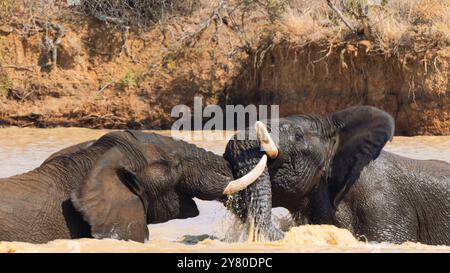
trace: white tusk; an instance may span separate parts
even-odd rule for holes
[[[228,195],[230,195],[240,191],[246,188],[258,179],[259,177],[263,172],[266,166],[267,161],[267,157],[268,156],[264,155],[263,156],[257,165],[248,173],[244,176],[236,180],[231,181],[227,186],[224,191],[223,194]]]
[[[262,122],[258,121],[255,124],[255,128],[258,140],[260,141],[262,149],[264,150],[269,157],[273,159],[277,157],[278,155],[278,149],[276,146],[267,130],[266,126]]]

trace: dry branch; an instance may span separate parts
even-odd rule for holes
[[[26,66],[10,65],[1,65],[2,68],[9,68],[19,70],[33,71],[31,66]]]
[[[105,89],[106,91],[106,87],[107,88],[112,84],[115,82],[112,80],[111,80],[105,84],[97,93],[96,96],[104,92]]]
[[[38,19],[35,19],[34,22],[45,31],[45,35],[43,39],[43,43],[44,49],[47,53],[51,54],[51,61],[50,68],[52,68],[57,62],[57,58],[58,48],[60,44],[62,41],[62,39],[65,35],[65,31],[64,27],[58,24]],[[53,39],[49,38],[49,30],[52,29],[55,31],[55,36],[57,36]]]
[[[200,24],[200,27],[196,30],[192,32],[188,33],[180,38],[179,41],[180,42],[185,45],[190,47],[194,46],[205,30],[210,26],[213,21],[222,22],[222,19],[220,15],[220,10],[225,7],[226,1],[223,0],[219,2],[219,3],[208,18]]]
[[[343,22],[352,32],[356,32],[354,27],[350,24],[339,9],[330,1],[332,0],[328,0],[326,1],[328,5],[338,16]]]

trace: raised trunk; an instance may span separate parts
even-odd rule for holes
[[[272,196],[270,177],[266,166],[265,170],[256,183],[249,187],[246,193],[246,202],[248,204],[248,213],[247,220],[249,224],[249,240],[253,241],[276,240],[283,238],[283,233],[271,222]]]
[[[282,238],[283,234],[279,229],[275,227],[271,220],[272,198],[272,192],[270,178],[267,167],[255,183],[250,186],[245,190],[233,196],[231,204],[231,209],[247,224],[249,240],[253,241],[270,240],[277,240]],[[226,152],[226,157],[232,166],[234,177],[239,178],[243,176],[252,170],[260,160],[265,153],[259,149],[259,145],[255,145],[255,148],[247,149],[238,151],[234,150],[232,155]]]

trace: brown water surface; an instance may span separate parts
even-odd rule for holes
[[[247,243],[249,242],[229,243],[207,239],[195,245],[188,245],[178,242],[186,235],[200,235],[205,234],[219,238],[226,238],[234,229],[235,221],[220,202],[208,202],[196,199],[200,212],[198,217],[182,220],[174,220],[161,224],[149,225],[150,237],[149,242],[144,244],[111,240],[82,239],[78,240],[57,240],[44,245],[37,245],[15,242],[0,242],[0,252],[22,251],[29,252],[178,252],[334,252],[382,252],[427,251],[450,252],[450,247],[436,246],[430,246],[413,243],[407,243],[399,245],[358,242],[347,230],[325,225],[295,227],[288,232],[284,240],[276,242]],[[16,128],[2,128],[0,134],[0,177],[7,177],[34,169],[51,154],[65,147],[88,140],[97,138],[110,131],[73,128],[39,129]],[[418,137],[397,137],[386,146],[386,150],[409,157],[419,159],[437,159],[450,162],[450,136],[420,136]],[[216,153],[220,154],[224,151],[226,140],[205,141],[199,140],[189,141]],[[288,218],[288,212],[280,207],[273,210],[275,221]],[[160,134],[170,135],[170,131],[155,131]],[[210,132],[203,132],[210,139],[214,135]]]

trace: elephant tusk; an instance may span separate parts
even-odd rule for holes
[[[227,186],[224,191],[223,194],[228,195],[230,195],[240,191],[246,188],[250,185],[256,181],[263,172],[266,166],[267,161],[267,157],[268,156],[264,155],[263,156],[257,165],[248,173],[244,176],[236,180],[231,181]]]
[[[272,139],[264,123],[257,121],[255,124],[255,128],[258,140],[260,141],[262,149],[264,150],[269,157],[273,159],[277,157],[278,155],[278,149]]]

